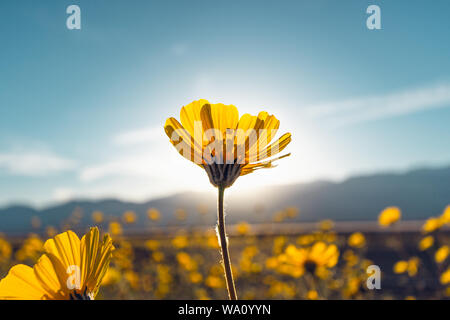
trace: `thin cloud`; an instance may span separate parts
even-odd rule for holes
[[[340,127],[357,123],[370,121],[405,115],[417,112],[439,108],[450,107],[450,83],[441,84],[419,88],[415,88],[383,95],[365,97],[327,103],[308,107],[303,110],[305,115],[315,119],[330,121],[334,127]]]
[[[75,168],[75,162],[69,159],[64,158],[54,154],[46,152],[9,152],[7,153],[0,153],[0,170],[5,171],[10,174],[14,175],[31,176],[43,176],[69,170]]]

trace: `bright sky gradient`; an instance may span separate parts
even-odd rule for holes
[[[281,121],[280,133],[292,131],[293,141],[288,149],[293,155],[279,162],[279,167],[238,179],[233,192],[259,185],[304,182],[320,179],[342,179],[354,174],[407,169],[417,166],[450,165],[450,1],[311,0],[275,1],[203,1],[75,0],[69,1],[1,0],[0,8],[0,205],[23,203],[41,206],[73,198],[117,197],[130,200],[143,200],[187,190],[211,190],[206,173],[178,155],[164,134],[163,125],[167,116],[179,117],[180,107],[200,98],[236,105],[242,113],[265,110],[276,115]],[[366,25],[366,9],[371,3],[381,6],[382,30],[367,30]],[[81,7],[82,30],[66,29],[66,8],[73,3]]]

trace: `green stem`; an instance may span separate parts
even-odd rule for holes
[[[218,231],[220,239],[221,248],[224,268],[225,274],[226,283],[230,300],[237,300],[237,296],[234,282],[233,278],[231,262],[229,253],[228,248],[228,244],[226,234],[225,222],[223,205],[224,203],[224,194],[225,188],[219,185],[218,190]]]

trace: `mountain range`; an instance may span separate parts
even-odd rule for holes
[[[450,204],[450,167],[436,168],[415,169],[404,173],[384,173],[351,177],[341,182],[321,181],[309,183],[267,187],[259,187],[240,193],[230,192],[226,199],[227,222],[231,224],[241,221],[252,223],[266,223],[272,221],[274,213],[289,207],[299,208],[299,215],[291,220],[294,222],[309,222],[327,219],[338,221],[374,221],[382,209],[388,206],[399,206],[402,211],[402,220],[420,220],[441,213],[446,206]],[[156,225],[163,227],[170,226],[186,226],[213,225],[215,221],[216,198],[212,195],[194,192],[186,192],[140,203],[120,201],[116,199],[92,200],[77,200],[41,209],[20,205],[10,206],[0,209],[0,232],[7,234],[23,234],[34,230],[31,222],[34,217],[38,217],[41,223],[40,231],[47,226],[59,227],[70,218],[75,209],[82,214],[79,226],[84,227],[92,225],[91,214],[95,211],[101,211],[110,219],[120,219],[125,211],[132,211],[136,213],[137,221],[128,227],[131,231]],[[148,208],[156,208],[161,212],[161,218],[157,223],[149,221],[147,214]],[[183,209],[186,214],[186,219],[182,220],[176,218],[177,209]],[[199,210],[207,212],[199,215]]]

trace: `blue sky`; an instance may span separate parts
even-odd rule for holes
[[[324,178],[338,180],[355,174],[385,171],[403,171],[416,166],[441,166],[450,164],[449,131],[450,109],[450,20],[450,1],[337,1],[175,1],[91,1],[24,1],[2,0],[0,6],[0,205],[22,202],[40,206],[75,198],[98,198],[111,196],[137,201],[187,190],[211,190],[205,173],[177,155],[165,136],[162,127],[168,116],[178,117],[180,107],[199,98],[236,105],[242,114],[268,110],[281,120],[281,132],[293,132],[292,156],[279,162],[279,167],[239,179],[233,189],[237,192],[259,185],[305,182]],[[81,7],[82,30],[66,29],[66,9],[71,3]],[[381,7],[382,30],[368,30],[366,8],[373,3]]]

